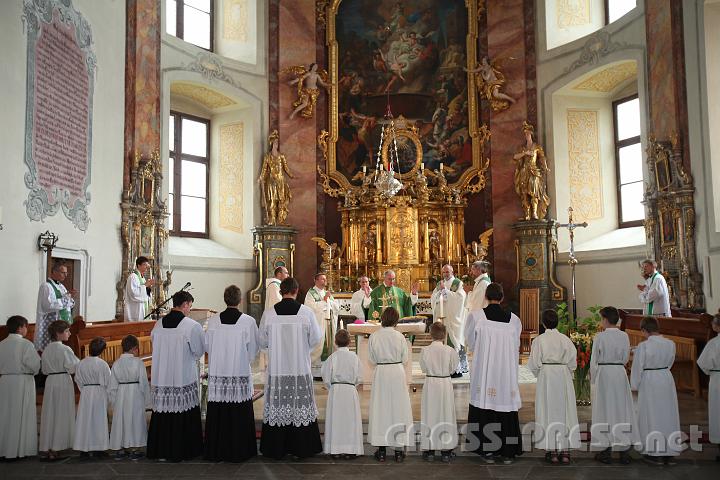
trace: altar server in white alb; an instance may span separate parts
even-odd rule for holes
[[[596,460],[606,464],[612,463],[612,451],[619,451],[620,464],[629,464],[631,460],[629,453],[630,449],[639,443],[639,434],[635,415],[632,395],[625,367],[629,359],[630,351],[629,336],[618,328],[619,314],[616,307],[603,307],[599,312],[604,330],[596,334],[593,340],[590,364],[590,375],[593,388],[591,440],[593,450],[602,449],[595,456]]]
[[[142,256],[136,258],[136,269],[128,275],[126,283],[124,298],[124,307],[125,321],[133,322],[142,321],[149,311],[150,294],[150,290],[155,283],[155,279],[146,279],[145,276],[150,268],[149,258]]]
[[[242,297],[240,288],[235,285],[230,285],[224,291],[225,310],[209,319],[205,339],[208,356],[208,398],[205,428],[205,459],[212,461],[241,462],[257,455],[255,423],[252,398],[253,388],[251,365],[258,353],[258,328],[254,318],[239,311]]]
[[[364,322],[367,320],[367,315],[368,309],[371,303],[371,289],[369,284],[369,280],[367,276],[361,276],[358,280],[360,289],[353,293],[351,300],[350,314],[357,320]]]
[[[639,299],[643,306],[643,314],[648,315],[671,317],[671,311],[668,287],[665,279],[661,272],[657,272],[657,264],[652,260],[647,259],[642,262],[643,277],[645,278],[645,283],[636,286],[639,291]]]
[[[147,427],[145,409],[151,406],[150,388],[144,363],[139,357],[139,340],[133,335],[127,335],[121,342],[123,353],[112,365],[110,382],[108,388],[108,396],[113,409],[112,422],[110,433],[110,449],[116,451],[115,458],[119,460],[126,458],[134,460],[140,459],[143,455],[140,449],[147,445]]]
[[[468,411],[468,427],[466,439],[469,448],[476,439],[475,451],[485,463],[494,463],[498,461],[507,464],[512,463],[517,455],[522,453],[521,436],[518,412],[521,406],[518,382],[519,349],[522,326],[520,319],[511,312],[504,310],[501,304],[504,297],[502,286],[497,283],[490,283],[485,292],[488,303],[487,307],[469,313],[465,324],[465,341],[469,352],[473,352],[473,362],[470,371],[470,403]]]
[[[316,322],[321,332],[322,342],[317,345],[312,352],[311,356],[312,362],[313,376],[319,377],[322,364],[323,352],[326,359],[332,352],[332,341],[336,329],[335,324],[337,320],[339,311],[339,304],[328,290],[326,290],[327,282],[326,274],[319,273],[314,276],[315,285],[309,289],[306,295],[304,304],[312,310],[315,316]]]
[[[153,409],[148,432],[147,457],[151,459],[163,459],[174,461],[188,460],[203,454],[203,440],[198,383],[198,361],[205,353],[203,329],[198,322],[188,317],[194,299],[191,294],[185,291],[179,291],[172,296],[173,308],[167,315],[157,322],[151,333],[152,347],[151,388]]]
[[[63,261],[57,260],[53,263],[49,279],[40,286],[38,294],[34,340],[36,350],[42,352],[47,345],[53,341],[48,328],[53,321],[62,320],[70,324],[72,323],[71,311],[74,306],[74,296],[78,293],[73,290],[68,291],[62,282],[66,279],[68,272],[67,267]]]
[[[464,343],[465,303],[466,295],[462,281],[454,276],[452,266],[447,264],[442,267],[442,279],[437,284],[431,296],[431,303],[434,320],[443,322],[446,328],[450,345],[459,353],[461,365],[458,373],[467,372]]]
[[[395,451],[395,462],[403,462],[405,455],[404,448],[414,443],[410,433],[413,423],[413,419],[404,365],[409,359],[407,342],[403,334],[394,328],[399,320],[399,312],[393,307],[386,307],[381,316],[382,328],[371,335],[368,342],[369,361],[376,366],[373,378],[369,410],[368,441],[371,445],[378,447],[374,455],[377,460],[383,463],[386,459],[386,447],[393,447]]]
[[[474,311],[485,308],[488,304],[485,294],[486,288],[492,282],[488,274],[489,263],[485,261],[474,261],[471,267],[471,275],[474,279],[473,285],[464,285],[463,289],[467,292],[467,297],[465,303],[465,307],[468,313]]]
[[[80,397],[75,426],[75,435],[73,449],[82,452],[103,452],[109,448],[109,437],[107,413],[107,406],[108,402],[107,391],[110,381],[111,371],[106,361],[98,356],[106,349],[106,341],[101,337],[96,337],[89,343],[89,356],[82,359],[76,367],[75,376],[75,381],[80,391]]]
[[[272,308],[277,303],[283,299],[279,288],[281,281],[289,276],[287,268],[283,266],[278,266],[274,271],[274,276],[270,278],[266,279],[265,309]]]
[[[580,432],[578,423],[575,392],[573,382],[573,373],[577,367],[577,349],[569,338],[557,330],[559,320],[556,310],[545,310],[542,315],[542,322],[546,330],[532,341],[530,357],[527,366],[537,378],[535,406],[535,420],[536,428],[535,447],[546,451],[546,461],[553,464],[570,464],[569,449],[579,449],[581,445]]]
[[[675,343],[659,335],[659,324],[655,317],[645,316],[641,322],[641,332],[646,339],[635,348],[631,374],[631,389],[638,391],[637,408],[637,417],[640,436],[643,448],[643,459],[648,463],[661,465],[673,463],[671,459],[682,451],[682,443],[677,396],[674,379],[670,371],[675,359]]]
[[[335,334],[335,343],[337,350],[323,363],[322,370],[323,380],[328,389],[328,394],[324,435],[324,453],[329,454],[335,457],[351,458],[357,455],[363,455],[363,430],[359,398],[356,386],[360,379],[360,364],[357,354],[349,350],[350,336],[347,330],[341,329]]]
[[[700,356],[697,361],[698,366],[702,369],[704,373],[710,377],[708,392],[708,413],[709,441],[720,448],[720,312],[714,316],[712,323],[712,328],[717,335],[707,343]],[[720,462],[720,455],[717,455],[715,460]]]
[[[68,323],[62,320],[56,320],[49,325],[50,336],[53,340],[45,349],[41,357],[42,373],[47,375],[44,390],[40,426],[39,449],[40,453],[50,459],[58,458],[57,452],[72,448],[73,444],[75,427],[75,393],[71,374],[75,373],[76,367],[79,361],[70,347],[61,343],[67,341],[70,336],[70,327]]]
[[[16,315],[8,318],[6,325],[9,336],[0,343],[0,408],[0,457],[7,460],[37,455],[37,442],[36,393],[34,375],[39,372],[41,361],[32,342],[24,338],[28,330],[28,320],[22,316]]]
[[[311,456],[321,452],[323,448],[317,421],[318,412],[314,397],[314,391],[310,360],[310,351],[321,342],[321,334],[312,310],[296,301],[299,288],[298,282],[289,276],[281,284],[282,301],[264,312],[260,324],[258,338],[259,346],[268,350],[268,365],[260,451],[264,456],[280,460],[287,454],[297,459]]]
[[[421,422],[422,430],[421,446],[424,460],[433,461],[435,456],[435,450],[440,450],[442,462],[450,462],[452,450],[457,446],[458,440],[453,386],[451,380],[451,376],[457,369],[459,362],[459,357],[457,351],[444,343],[447,333],[446,327],[443,323],[435,321],[430,328],[430,333],[433,341],[430,345],[423,348],[421,353],[420,366],[426,377],[422,392],[421,411]]]

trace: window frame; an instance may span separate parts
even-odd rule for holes
[[[610,5],[609,5],[611,0],[604,0],[604,26],[610,25],[611,23],[609,19],[609,11]],[[637,8],[637,0],[636,0],[635,7],[634,5],[633,9]],[[619,17],[618,20],[621,18],[623,17]]]
[[[210,238],[210,221],[209,217],[210,211],[210,190],[211,120],[171,109],[168,119],[174,115],[174,133],[175,139],[174,143],[168,138],[169,146],[168,157],[173,163],[173,178],[171,179],[173,187],[172,199],[173,225],[169,225],[169,234],[177,237]],[[205,232],[197,232],[181,230],[182,213],[181,209],[182,189],[182,160],[192,161],[206,165]],[[186,119],[206,124],[206,157],[182,153],[182,119]]]
[[[635,182],[625,184],[621,184],[620,161],[620,149],[631,145],[640,144],[642,153],[642,132],[636,136],[621,140],[619,140],[618,125],[618,106],[622,104],[639,98],[638,93],[612,101],[612,116],[613,124],[615,157],[617,208],[618,229],[635,227],[644,225],[644,219],[623,222],[622,215],[622,209],[623,201],[621,191],[621,187]],[[639,181],[644,184],[645,178]]]
[[[187,42],[184,38],[184,12],[185,0],[176,0],[176,32],[173,36],[201,49],[211,52],[214,52],[214,10],[214,0],[210,0],[210,33],[209,31],[210,36],[209,49],[202,47],[191,42]],[[166,3],[166,9],[168,4]],[[195,7],[190,6],[191,8]]]

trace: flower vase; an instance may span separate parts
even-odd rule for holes
[[[577,368],[574,374],[573,381],[576,399],[576,406],[587,406],[591,405],[591,385],[589,375],[589,368]]]

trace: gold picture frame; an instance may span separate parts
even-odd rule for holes
[[[395,131],[395,139],[390,135],[385,136],[381,150],[381,156],[384,167],[387,169],[389,165],[393,144],[397,145],[398,159],[399,166],[396,176],[403,180],[412,178],[420,167],[423,160],[423,151],[417,128],[416,127],[404,128],[405,123],[401,116],[396,122]]]
[[[478,39],[479,33],[478,20],[481,8],[484,8],[484,0],[464,0],[467,16],[467,31],[464,48],[466,58],[467,80],[467,134],[470,138],[472,162],[455,181],[449,182],[449,186],[478,193],[486,184],[485,173],[489,165],[489,160],[484,155],[484,146],[490,135],[487,127],[479,123],[479,105],[476,80],[476,74],[472,72],[478,64]],[[328,64],[327,68],[329,76],[328,89],[328,130],[323,130],[318,137],[318,143],[326,163],[326,173],[329,178],[325,189],[327,193],[334,196],[351,188],[351,180],[345,174],[338,170],[338,156],[337,147],[340,121],[339,108],[340,99],[338,82],[340,78],[340,68],[339,47],[336,34],[336,18],[343,0],[329,0],[324,10],[326,25],[326,45],[328,53]],[[419,168],[419,161],[412,170],[402,174],[401,178],[406,178]],[[382,162],[386,162],[386,145],[382,145]],[[341,188],[329,188],[329,181],[336,183]],[[420,163],[423,154],[421,145],[420,154]]]

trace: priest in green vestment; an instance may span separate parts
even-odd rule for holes
[[[384,309],[390,306],[394,307],[399,313],[401,318],[415,315],[415,305],[418,300],[418,296],[419,282],[413,283],[412,288],[411,295],[409,295],[402,289],[394,285],[396,278],[395,271],[389,270],[384,273],[384,279],[383,283],[373,289],[370,295],[371,301],[368,311],[368,319],[379,321],[382,313]]]

